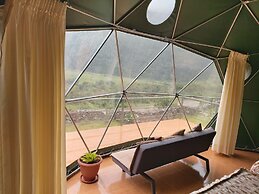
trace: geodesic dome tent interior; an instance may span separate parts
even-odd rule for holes
[[[259,44],[259,1],[255,0],[248,1],[232,0],[213,0],[209,1],[201,0],[176,0],[174,10],[165,21],[160,24],[152,25],[147,18],[147,10],[152,0],[91,0],[87,1],[69,0],[67,13],[66,58],[66,88],[67,132],[79,130],[90,150],[98,150],[109,146],[114,147],[119,144],[142,138],[153,136],[167,135],[171,133],[172,128],[179,129],[183,128],[188,129],[200,123],[204,126],[215,126],[217,114],[228,57],[231,50],[249,55],[250,73],[245,81],[245,86],[242,111],[236,147],[239,148],[258,151],[259,139],[259,134],[257,117],[259,116]],[[80,137],[76,134],[71,139]]]

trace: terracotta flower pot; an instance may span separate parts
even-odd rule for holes
[[[81,181],[85,183],[93,183],[97,181],[98,180],[98,176],[97,174],[99,170],[100,166],[100,165],[102,162],[102,158],[101,156],[97,156],[101,159],[96,163],[94,163],[90,164],[82,162],[79,158],[78,161],[78,163],[80,167],[80,170],[82,174],[81,177]]]

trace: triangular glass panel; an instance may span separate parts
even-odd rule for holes
[[[117,104],[118,104],[121,95],[113,95],[109,96],[100,98],[96,98],[82,101],[67,103],[66,106],[83,137],[87,145],[91,151],[95,150],[110,120]],[[66,129],[67,133],[66,134],[67,138],[71,137],[73,143],[71,145],[74,147],[68,149],[74,151],[66,154],[72,154],[77,152],[84,153],[87,151],[83,144],[82,145],[81,140],[74,127],[72,122],[68,120],[68,117],[66,117],[67,122]]]
[[[141,136],[140,132],[136,123],[135,124],[134,116],[131,111],[130,107],[125,97],[124,97],[119,105],[117,110],[107,131],[101,143],[99,148],[105,148],[110,146],[115,145],[133,140],[141,138]]]
[[[211,119],[207,125],[207,128],[208,127],[212,127],[214,130],[216,126],[216,123],[218,114],[214,114],[216,115]],[[206,126],[202,126],[203,128],[206,127]]]
[[[174,51],[175,66],[176,82],[176,90],[178,91],[183,87],[190,81],[200,72],[210,63],[211,63],[211,60],[186,50],[176,46],[173,47]]]
[[[105,39],[105,37],[109,34],[110,30],[102,30],[100,31],[80,31],[66,32],[65,58],[65,81],[66,79],[65,87],[66,91],[71,85],[79,74],[83,69]]]
[[[172,96],[168,95],[161,95],[142,93],[143,92],[135,93],[129,93],[131,92],[127,93],[127,97],[130,103],[136,119],[142,132],[144,137],[148,137],[151,132],[155,126],[168,105],[173,98]]]
[[[121,77],[119,72],[118,57],[115,42],[115,37],[113,33],[107,41],[103,46],[84,73],[75,85],[71,91],[68,95],[67,98],[71,99],[72,98],[91,96],[95,96],[105,94],[114,93],[122,91]]]
[[[202,128],[205,128],[207,125],[216,114],[217,114],[220,101],[220,100],[216,98],[210,98],[202,97],[204,98],[192,97],[185,97],[181,96],[183,97],[179,97],[180,100],[185,112],[187,118],[191,126],[192,127],[197,125],[201,122]]]
[[[168,98],[160,101],[163,104],[164,110],[160,117],[161,118],[163,118],[161,120],[159,119],[156,124],[157,126],[152,135],[153,136],[158,137],[162,136],[163,137],[168,137],[180,130],[185,129],[185,131],[189,131],[189,128],[187,120],[185,118],[183,110],[180,105],[178,99],[176,98],[168,110],[163,117],[164,118],[161,117],[164,113],[166,109],[170,103],[174,98]]]
[[[66,137],[66,166],[70,165],[72,163],[78,159],[81,156],[86,153],[86,147],[85,147],[83,142],[80,138],[80,137],[76,131],[76,129],[73,124],[71,120],[67,114],[66,113],[65,119]]]
[[[133,84],[129,87],[128,91],[135,92],[142,92],[158,94],[162,93],[167,94],[174,94],[175,92],[175,78],[173,61],[172,52],[172,48],[170,44],[153,63],[143,72]]]
[[[124,83],[125,89],[131,81],[143,70],[145,66],[147,66],[150,61],[159,53],[166,44],[165,42],[158,41],[142,37],[121,32],[118,32],[118,39],[120,54],[120,58],[122,66],[122,72],[124,80]]]
[[[223,86],[217,70],[215,64],[213,63],[189,85],[180,93],[181,95],[191,97],[202,97],[215,98],[219,99],[221,96],[221,94]]]

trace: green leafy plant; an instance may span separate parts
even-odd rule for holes
[[[85,163],[92,164],[90,163],[95,163],[99,162],[100,158],[99,157],[96,153],[90,153],[92,152],[88,153],[87,153],[80,158],[81,161]]]

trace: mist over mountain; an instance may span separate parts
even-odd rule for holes
[[[155,40],[122,32],[117,32],[118,38],[118,42],[116,42],[115,33],[108,30],[101,31],[67,32],[66,37],[65,62],[66,74],[66,79],[67,85],[71,84],[77,76],[91,59],[93,59],[86,71],[79,84],[87,84],[88,88],[94,87],[98,88],[98,84],[106,88],[118,86],[120,74],[120,69],[119,62],[121,63],[121,72],[123,76],[125,85],[129,84],[132,80],[140,74],[145,67],[146,71],[139,76],[136,87],[142,88],[146,90],[143,85],[151,87],[150,91],[174,90],[173,86],[176,79],[176,87],[180,88],[186,84],[203,69],[213,61],[198,55],[179,47],[170,45],[167,48],[168,43]],[[219,77],[213,64],[196,80],[196,85],[202,85],[201,80],[209,87],[215,88],[215,80],[219,86]],[[154,61],[147,69],[147,67],[150,63],[165,46],[166,48]],[[109,37],[100,50],[97,52],[98,49],[108,36]],[[96,73],[96,79],[92,78]],[[118,51],[116,45],[118,43]],[[118,54],[121,60],[119,61]],[[112,84],[107,84],[112,81]],[[112,91],[112,88],[107,90]],[[80,86],[81,89],[85,87]],[[95,54],[96,56],[92,58]]]
[[[172,52],[172,46],[170,45],[154,62],[149,68],[153,69],[143,74],[143,78],[147,79],[165,81],[170,81],[175,73],[178,82],[184,82],[197,74],[207,65],[211,62],[210,60],[176,46],[175,45]],[[121,32],[118,32],[118,37],[119,53],[121,61],[123,77],[136,77],[150,62],[167,44],[167,43],[146,38]],[[80,72],[95,53],[110,31],[106,30],[101,31],[69,32],[66,34],[66,42],[65,61],[66,69],[75,71],[76,72]],[[93,60],[89,67],[89,72],[119,76],[118,55],[116,44],[115,34],[114,31],[99,52]],[[175,60],[173,63],[173,51]],[[173,70],[174,64],[176,73]]]

